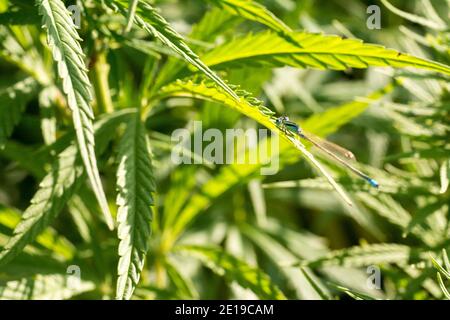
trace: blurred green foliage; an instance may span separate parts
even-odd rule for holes
[[[430,0],[404,1],[276,0],[258,1],[236,0],[161,0],[138,2],[137,11],[130,10],[126,0],[64,1],[64,5],[76,4],[81,8],[82,26],[78,29],[56,24],[53,36],[61,36],[68,49],[59,53],[68,61],[76,60],[66,71],[57,66],[54,50],[62,47],[46,41],[52,19],[44,30],[36,5],[26,0],[0,1],[0,299],[103,299],[122,298],[149,299],[286,299],[449,299],[449,241],[450,117],[449,73],[450,65],[449,1]],[[193,121],[202,121],[203,128],[274,128],[272,113],[289,115],[308,130],[353,151],[363,170],[378,180],[381,188],[374,189],[319,155],[320,162],[354,204],[347,206],[326,179],[305,161],[294,140],[282,139],[279,150],[280,172],[271,176],[260,175],[261,165],[174,165],[171,161],[171,133],[178,128],[190,128]],[[96,198],[101,191],[91,188],[79,151],[80,141],[61,79],[73,79],[72,90],[82,94],[87,87],[77,82],[86,67],[94,96],[91,106],[94,116],[92,133],[87,128],[90,118],[78,127],[88,137],[95,136],[96,160],[110,210],[117,221],[118,231],[111,232],[106,225]],[[367,7],[375,2],[381,9],[381,29],[367,29]],[[39,0],[35,2],[58,12],[62,12],[59,0]],[[380,288],[370,285],[372,270],[380,270]],[[67,273],[71,265],[80,269],[81,280]],[[78,41],[64,35],[77,31],[83,41]],[[355,38],[384,47],[356,43]],[[85,57],[74,50],[78,43]]]

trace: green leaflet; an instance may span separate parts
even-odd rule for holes
[[[81,183],[81,179],[79,179],[83,173],[83,168],[77,164],[77,159],[78,151],[75,145],[71,145],[60,154],[54,164],[50,173],[46,175],[40,184],[39,189],[31,200],[31,204],[25,211],[20,222],[14,230],[14,233],[0,253],[0,266],[7,263],[18,254],[19,254],[24,247],[33,240],[54,220],[70,197],[74,193]]]
[[[377,300],[377,298],[373,297],[363,293],[352,290],[348,288],[342,286],[336,285],[331,284],[333,287],[342,292],[347,294],[350,297],[355,300]]]
[[[336,265],[350,267],[358,267],[386,263],[406,264],[410,258],[417,258],[420,254],[415,252],[411,247],[405,245],[393,244],[387,244],[375,244],[352,247],[331,252],[323,257],[309,261],[304,261],[296,264],[302,266],[308,266],[313,268],[325,266],[331,266]]]
[[[43,18],[43,22],[47,30],[47,36],[49,45],[52,50],[54,61],[57,63],[59,76],[62,81],[63,90],[67,97],[68,105],[72,112],[73,120],[77,138],[78,146],[90,181],[105,218],[107,224],[110,229],[114,229],[114,223],[107,202],[98,170],[96,157],[94,147],[95,141],[94,137],[93,122],[94,116],[90,105],[91,95],[90,89],[91,87],[90,82],[87,76],[87,69],[83,60],[83,53],[79,43],[81,40],[76,30],[72,20],[64,4],[61,0],[37,0],[39,11]]]
[[[237,17],[232,15],[226,11],[222,10],[218,8],[214,8],[214,9],[207,11],[200,21],[194,25],[190,34],[189,35],[190,38],[208,43],[213,43],[216,38],[222,33],[226,30],[237,25],[240,19]]]
[[[79,279],[74,276],[72,276],[65,274],[37,274],[30,277],[22,278],[17,280],[7,281],[0,281],[0,300],[59,300],[68,299],[84,292],[90,291],[94,289],[95,285],[93,282]]]
[[[421,208],[420,207],[411,219],[406,227],[404,232],[404,236],[408,235],[416,226],[425,222],[427,218],[439,210],[445,210],[446,201],[444,200],[439,200],[430,203]]]
[[[320,113],[316,113],[301,123],[302,127],[308,131],[323,137],[327,136],[335,132],[344,125],[360,115],[373,103],[379,100],[386,95],[392,92],[394,88],[394,85],[390,83],[384,87],[371,93],[365,97],[361,98],[357,98],[353,101],[341,105],[333,108],[330,108],[326,111]]]
[[[439,18],[439,20],[437,21],[429,19],[410,13],[406,12],[395,7],[389,2],[386,0],[381,0],[384,6],[385,6],[391,11],[399,16],[412,22],[415,23],[419,24],[432,29],[442,31],[446,29],[446,26],[444,22]]]
[[[39,99],[40,112],[41,124],[41,128],[42,134],[45,144],[50,145],[56,141],[57,131],[57,127],[56,108],[55,104],[58,97],[59,92],[57,88],[53,86],[51,86],[44,89],[40,92]]]
[[[404,230],[408,230],[409,223],[411,222],[411,218],[409,214],[402,205],[395,201],[391,195],[385,194],[381,194],[377,197],[369,194],[360,193],[355,196],[368,207],[373,209],[377,214],[391,223],[398,226]],[[431,232],[425,228],[417,224],[413,229],[409,231],[422,240],[426,244],[430,246],[436,244],[439,240],[439,236],[436,232]]]
[[[432,262],[434,266],[438,271],[444,275],[447,280],[450,280],[450,269],[448,265],[448,258],[445,249],[443,249],[442,252],[443,252],[443,256],[444,264],[445,268],[440,264],[432,257]]]
[[[216,8],[205,13],[200,22],[194,25],[189,37],[202,42],[203,46],[198,45],[193,48],[198,52],[204,52],[206,48],[211,48],[216,38],[226,30],[230,29],[238,24],[239,20],[238,17],[231,15],[226,11]],[[155,87],[152,89],[156,93],[160,87],[176,79],[179,72],[186,68],[183,62],[178,59],[170,58],[166,64],[161,69],[155,81]]]
[[[242,287],[251,289],[260,299],[274,299],[281,300],[286,299],[283,293],[273,284],[268,275],[259,269],[251,266],[229,254],[219,248],[198,246],[180,246],[175,248],[175,251],[181,251],[198,258],[208,267],[216,273],[220,275],[224,275],[229,281],[235,281],[241,285]]]
[[[450,300],[450,293],[447,288],[444,282],[440,273],[437,273],[437,277],[439,285],[443,293],[446,298],[446,299]]]
[[[259,3],[255,1],[247,0],[208,0],[217,6],[228,11],[230,13],[234,15],[240,16],[246,19],[264,24],[273,30],[279,32],[289,34],[292,30],[284,22],[279,19],[271,12],[265,7]]]
[[[236,91],[241,97],[241,101],[231,99],[212,83],[194,81],[190,80],[184,81],[180,80],[161,89],[159,99],[169,96],[190,96],[220,103],[232,108],[255,120],[269,129],[275,132],[301,152],[308,162],[322,174],[339,194],[343,201],[350,205],[352,202],[340,185],[337,184],[331,176],[306,148],[298,138],[293,137],[280,130],[275,124],[271,116],[273,112],[262,104],[262,102],[251,96],[243,90]]]
[[[297,229],[293,230],[286,226],[284,221],[282,222],[273,219],[260,231],[275,239],[293,254],[296,258],[311,260],[326,255],[330,250],[327,244],[320,238],[316,235],[308,233],[301,229]],[[372,294],[381,299],[384,295],[382,291],[373,292],[366,284],[367,275],[366,270],[356,267],[347,267],[332,266],[328,267],[319,268],[320,274],[326,277],[328,286],[331,281],[339,284],[367,294]],[[318,287],[316,291],[321,291],[326,294],[321,296],[329,297],[327,290],[323,290],[323,285],[321,281],[314,280],[316,274],[307,268],[303,267],[296,270],[302,270],[306,277],[312,278]],[[305,272],[309,273],[307,276]]]
[[[5,158],[13,161],[17,162],[20,167],[28,171],[33,175],[41,179],[46,173],[43,167],[44,165],[40,159],[35,161],[29,161],[29,155],[33,154],[34,150],[28,146],[23,145],[16,142],[11,141],[7,141],[3,149],[0,149],[0,155]]]
[[[0,148],[3,148],[6,139],[11,135],[15,125],[20,121],[22,112],[23,112],[27,102],[36,94],[38,87],[38,83],[33,78],[29,77],[18,82],[11,86],[4,89],[0,89]]]
[[[137,7],[139,0],[130,0],[129,3],[129,7],[127,19],[127,23],[125,28],[125,32],[129,32],[131,29],[132,28],[135,17]]]
[[[437,260],[432,257],[431,257],[434,268],[438,271],[436,275],[437,277],[438,283],[446,299],[450,300],[450,294],[445,283],[444,284],[444,279],[448,280],[450,280],[450,263],[448,258],[447,251],[443,248],[442,253],[443,267]],[[444,278],[442,276],[446,277],[443,279]]]
[[[54,228],[48,228],[36,237],[36,242],[40,245],[54,253],[68,260],[72,259],[75,254],[75,249],[74,245],[63,236],[60,235]],[[14,209],[10,208],[4,207],[0,205],[0,224],[10,229],[14,229],[21,220],[21,216],[19,212]]]
[[[168,222],[167,228],[172,229],[172,235],[175,239],[183,229],[189,223],[201,212],[210,206],[214,199],[218,197],[238,184],[248,181],[263,166],[263,162],[258,164],[244,166],[231,164],[223,167],[217,175],[202,186],[199,192],[190,196],[188,204],[181,209],[175,220],[176,210],[181,205],[172,207],[175,202],[171,202],[170,213],[167,215],[173,219]],[[362,101],[354,101],[328,110],[322,113],[313,115],[302,123],[302,127],[320,136],[325,136],[336,131],[343,125],[350,121],[361,113],[373,102],[392,90],[392,85],[387,85],[386,87],[376,91],[369,95]],[[215,89],[210,86],[204,87],[199,85],[196,87],[194,82],[184,82],[179,81],[163,88],[161,92],[162,96],[179,95],[192,95],[197,98],[211,99],[208,96],[213,94]],[[280,165],[282,167],[284,163],[292,163],[298,161],[298,155],[288,151],[292,150],[292,145],[281,140],[279,154],[272,154],[273,157],[281,156]],[[249,111],[247,109],[240,111],[247,115],[260,107],[261,113],[271,114],[271,110],[265,109],[255,98],[250,98],[249,106],[254,106]],[[353,217],[353,218],[370,230],[376,230],[372,221],[363,215],[359,214]],[[220,95],[216,94],[214,100],[228,106],[226,99],[220,100]],[[179,202],[181,197],[176,197],[175,203]],[[175,190],[176,196],[181,194]],[[187,176],[182,179],[187,182]],[[243,97],[245,96],[244,92],[241,92]],[[242,97],[241,102],[246,101]],[[323,182],[328,186],[328,182]]]
[[[313,278],[309,273],[309,271],[302,267],[300,268],[302,273],[309,283],[316,291],[320,296],[322,300],[330,300],[330,296],[324,291],[322,289],[319,283],[313,279]]]
[[[167,259],[164,263],[164,267],[166,270],[167,274],[171,281],[177,289],[177,295],[183,299],[199,299],[199,295],[195,288],[193,280],[184,275],[182,265],[178,269],[177,266]]]
[[[144,263],[151,231],[150,225],[152,218],[153,194],[155,190],[155,184],[152,169],[150,145],[144,128],[137,113],[129,122],[120,144],[118,157],[120,162],[117,171],[117,180],[118,194],[117,198],[118,212],[117,216],[119,245],[119,255],[117,288],[116,299],[129,299],[137,285]]]
[[[11,27],[9,28],[0,24],[0,58],[14,65],[15,65],[27,74],[31,76],[42,85],[45,86],[50,85],[51,81],[51,76],[44,65],[44,61],[35,48],[29,46],[33,43],[24,43],[18,39],[19,35],[11,31]]]
[[[229,95],[234,99],[239,100],[238,96],[234,92],[224,81],[204,64],[199,58],[186,44],[181,37],[170,25],[151,5],[145,2],[139,1],[137,5],[135,18],[134,21],[138,26],[159,40],[165,45],[174,51],[199,70],[224,90]],[[111,8],[118,9],[125,17],[127,14],[127,5],[125,0],[107,0]]]
[[[83,180],[81,178],[84,172],[79,153],[78,148],[72,144],[63,150],[58,156],[54,163],[50,172],[45,176],[40,184],[39,188],[31,200],[31,204],[24,212],[21,220],[14,230],[13,236],[9,240],[0,253],[0,266],[4,265],[20,253],[23,248],[32,241],[54,220],[77,189]],[[117,125],[121,121],[130,114],[130,110],[122,110],[122,111],[107,115],[96,124],[96,134],[98,139],[104,143],[98,144],[97,148],[101,153],[109,140],[113,138],[111,132]]]
[[[295,255],[272,237],[258,227],[246,223],[240,226],[240,230],[244,236],[263,252],[264,255],[276,266],[279,271],[289,282],[295,290],[297,298],[312,300],[310,299],[319,300],[328,295],[325,293],[326,289],[323,284],[320,285],[321,280],[313,274],[308,274],[307,276],[298,268],[287,267],[289,263],[293,263],[298,259]],[[320,287],[320,292],[316,289]]]
[[[260,66],[277,67],[286,65],[301,68],[344,70],[348,68],[366,68],[370,66],[386,67],[390,66],[396,68],[411,67],[439,72],[450,75],[450,67],[440,63],[420,58],[378,45],[365,43],[361,40],[355,39],[343,39],[338,36],[298,32],[292,35],[296,42],[290,41],[272,32],[263,32],[239,37],[208,52],[200,58],[209,66],[224,68],[232,66]],[[301,44],[301,48],[297,43]]]

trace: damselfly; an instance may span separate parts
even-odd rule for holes
[[[355,157],[353,153],[335,144],[308,133],[303,130],[295,123],[289,120],[288,116],[281,116],[275,120],[276,125],[284,132],[290,132],[297,135],[301,138],[306,140],[338,162],[340,164],[344,166],[350,170],[361,178],[365,180],[372,186],[378,188],[379,185],[377,181],[371,178],[353,166],[347,161],[355,161]]]

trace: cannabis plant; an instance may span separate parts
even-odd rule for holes
[[[370,1],[142,0],[97,0],[75,1],[49,0],[0,0],[0,297],[6,299],[231,299],[450,299],[447,287],[450,279],[449,249],[450,105],[449,83],[450,65],[449,1],[376,1],[375,7]],[[189,145],[175,145],[173,133],[182,128],[190,140],[199,136],[194,124],[201,121],[202,130],[269,129],[271,134],[237,152],[246,156],[273,141],[275,147],[254,163],[218,163]],[[303,130],[345,146],[359,161],[357,168],[377,180],[380,187],[372,187],[319,151],[303,136]],[[291,133],[275,119],[288,114],[295,130]],[[261,174],[275,160],[279,169],[272,175]],[[175,163],[174,151],[189,161]]]

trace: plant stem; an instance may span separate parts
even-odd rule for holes
[[[110,113],[114,111],[108,80],[110,68],[106,58],[106,50],[96,52],[96,59],[93,70],[93,82],[95,94],[96,95],[98,111],[101,113]]]
[[[161,288],[165,287],[166,284],[165,269],[162,262],[163,257],[161,256],[162,257],[158,257],[155,262],[155,278],[156,276],[155,282],[157,287]]]

